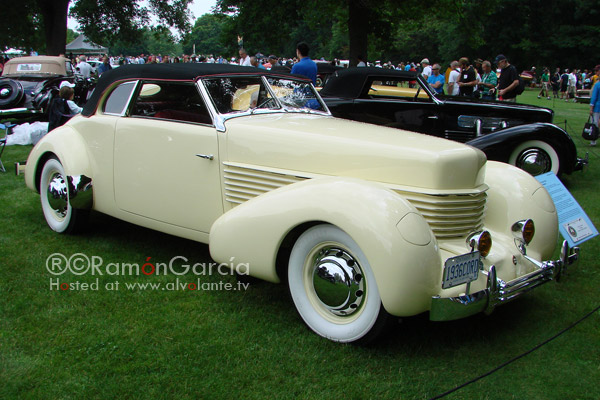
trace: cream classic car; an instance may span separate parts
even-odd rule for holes
[[[300,317],[315,333],[339,342],[367,341],[376,336],[390,316],[410,316],[429,311],[431,320],[452,320],[487,311],[559,276],[566,266],[577,262],[578,250],[564,245],[560,260],[549,260],[557,243],[557,212],[546,190],[530,175],[505,163],[487,162],[483,152],[463,144],[410,132],[400,135],[393,129],[333,118],[308,79],[244,67],[201,64],[123,66],[103,74],[83,113],[44,137],[32,150],[26,166],[26,184],[41,193],[41,208],[50,227],[57,232],[72,232],[85,222],[86,213],[95,210],[135,224],[209,244],[211,255],[216,262],[246,262],[251,276],[276,283],[286,281]]]

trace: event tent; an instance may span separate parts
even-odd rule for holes
[[[95,43],[88,39],[85,35],[81,34],[74,40],[66,46],[66,53],[72,53],[77,55],[82,54],[104,54],[108,53],[108,48],[99,45]]]

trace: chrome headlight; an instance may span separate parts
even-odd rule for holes
[[[535,226],[533,220],[528,219],[524,220],[518,221],[512,225],[511,230],[515,238],[519,239],[521,241],[525,244],[529,244],[532,240],[535,234]]]
[[[486,257],[489,253],[491,249],[492,245],[492,241],[491,234],[487,231],[481,231],[472,233],[468,236],[466,241],[467,245],[473,250],[479,251],[482,257]]]

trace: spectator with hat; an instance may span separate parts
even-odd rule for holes
[[[432,73],[432,68],[430,65],[430,63],[428,58],[425,58],[421,60],[422,71],[421,73],[425,81],[426,80],[427,81],[430,75],[431,77]]]
[[[82,108],[77,106],[73,101],[74,95],[73,87],[76,85],[67,81],[62,81],[59,87],[59,96],[51,101],[48,113],[49,124],[48,129],[49,132],[57,127],[62,125],[72,117],[72,116],[81,112]]]
[[[519,76],[515,66],[510,64],[504,55],[500,54],[495,58],[495,63],[501,70],[501,72],[498,83],[498,90],[497,92],[499,100],[510,102],[516,102],[517,90],[519,83]]]

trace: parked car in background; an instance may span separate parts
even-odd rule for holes
[[[92,66],[92,71],[95,75],[97,73],[96,71],[98,66],[103,62],[99,60],[89,60],[89,58],[86,62]]]
[[[9,60],[5,65],[0,81],[0,117],[21,119],[26,118],[38,118],[46,113],[52,97],[58,90],[60,83],[65,80],[71,82],[75,80],[73,67],[69,59],[64,57],[44,56],[35,56],[31,57],[19,57]]]
[[[331,75],[335,72],[339,70],[343,69],[343,67],[334,65],[329,61],[322,61],[316,60],[315,62],[317,66],[317,78],[315,87],[322,87]]]
[[[417,73],[378,68],[351,68],[338,71],[330,76],[320,93],[334,116],[347,119],[424,133],[468,144],[484,151],[488,159],[512,164],[536,176],[551,171],[558,175],[562,173],[568,174],[581,169],[587,161],[578,157],[574,142],[564,130],[552,123],[553,111],[545,108],[519,104],[482,100],[464,97],[437,95],[427,82]]]
[[[429,311],[431,320],[452,320],[487,311],[561,275],[563,267],[577,262],[578,250],[564,243],[560,260],[550,261],[558,236],[557,212],[547,191],[534,177],[510,165],[486,160],[484,153],[473,147],[412,132],[333,118],[309,79],[258,69],[223,64],[176,64],[127,65],[104,73],[83,112],[41,139],[28,158],[25,176],[27,186],[40,193],[42,211],[50,228],[60,233],[76,231],[91,210],[156,230],[208,244],[213,259],[238,271],[273,283],[286,282],[297,311],[308,326],[319,335],[340,342],[366,341],[376,337],[390,316],[410,316]]]

